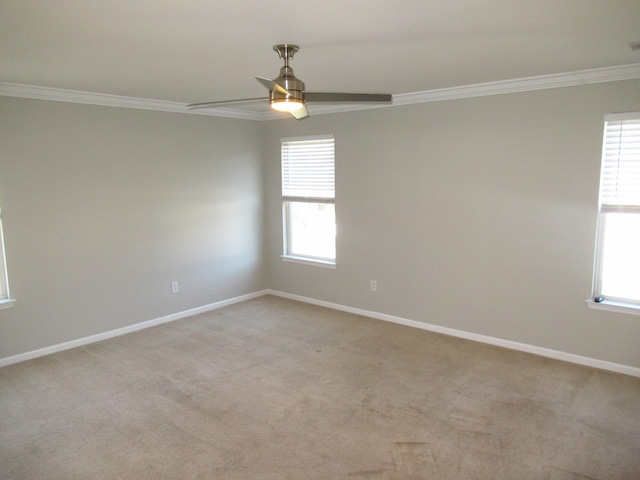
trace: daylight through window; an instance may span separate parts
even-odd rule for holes
[[[596,260],[594,279],[594,301],[599,303],[608,302],[625,304],[631,307],[640,308],[640,112],[631,114],[611,115],[606,117],[604,137],[601,175]]]
[[[12,306],[14,302],[10,297],[5,257],[4,242],[4,238],[3,234],[2,225],[1,210],[0,212],[0,308],[4,308]]]
[[[282,186],[284,258],[310,261],[334,266],[336,255],[335,186],[335,148],[333,136],[298,137],[282,139],[281,148],[282,172]]]

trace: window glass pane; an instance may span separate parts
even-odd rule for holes
[[[640,214],[628,213],[607,213],[605,217],[605,223],[602,256],[602,296],[640,302]]]
[[[289,202],[289,224],[290,228],[289,237],[289,254],[335,260],[336,250],[336,240],[335,205],[323,203]]]
[[[3,234],[2,227],[2,221],[0,217],[0,300],[5,300],[9,298],[9,292],[7,275],[6,268],[4,246]]]

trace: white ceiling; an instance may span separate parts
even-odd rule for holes
[[[640,41],[640,0],[318,0],[314,1],[276,0],[265,1],[219,0],[1,0],[0,5],[0,82],[184,103],[182,104],[263,96],[265,90],[252,76],[276,77],[281,63],[271,46],[278,43],[294,43],[301,47],[291,64],[309,90],[399,94],[640,63],[640,50],[632,51],[628,43]]]

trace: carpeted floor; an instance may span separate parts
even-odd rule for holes
[[[448,479],[640,479],[640,379],[583,367],[405,327],[270,296],[264,297],[88,346],[0,369],[0,479],[206,479],[255,480],[368,479],[373,480]]]

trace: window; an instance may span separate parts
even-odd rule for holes
[[[610,115],[606,117],[604,136],[600,185],[598,226],[593,288],[593,301],[595,305],[607,306],[640,314],[640,112],[631,114]]]
[[[6,266],[2,225],[1,210],[0,213],[0,308],[6,308],[12,306],[14,302],[10,297]]]
[[[335,151],[333,135],[287,138],[281,140],[283,227],[284,250],[283,259],[306,262],[334,267],[336,255],[335,186]]]

